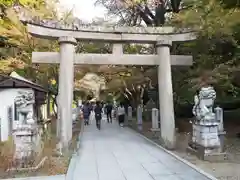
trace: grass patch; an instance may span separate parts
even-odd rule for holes
[[[11,137],[8,141],[4,142],[0,142],[0,163],[1,161],[0,166],[0,178],[4,173],[9,167],[13,159],[14,152],[15,148],[12,138]]]
[[[77,144],[78,138],[81,128],[81,121],[77,121],[77,122],[73,127],[73,135],[72,139],[70,143],[69,150],[67,153],[62,156],[57,156],[55,151],[58,140],[56,137],[56,119],[51,125],[51,130],[50,135],[47,135],[45,142],[45,146],[43,154],[43,157],[46,156],[48,157],[43,167],[38,171],[38,175],[51,175],[66,174],[70,161],[72,155],[77,148]]]

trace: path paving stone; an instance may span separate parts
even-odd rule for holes
[[[81,139],[81,146],[79,150],[79,154],[76,165],[73,171],[73,180],[193,180],[208,180],[208,178],[203,175],[166,152],[129,129],[119,127],[117,123],[109,124],[103,121],[101,131],[97,130],[94,122],[92,125],[85,127],[83,135]]]

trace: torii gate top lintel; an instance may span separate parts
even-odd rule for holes
[[[32,21],[34,20],[22,20],[26,25],[27,23],[28,32],[34,36],[47,39],[57,39],[61,37],[67,36],[72,37],[78,40],[90,40],[99,41],[118,42],[122,42],[145,43],[155,43],[160,40],[177,41],[188,41],[196,39],[195,32],[188,29],[180,29],[172,27],[139,27],[117,26],[95,26],[79,24],[74,23],[69,25],[65,25],[55,21],[44,21],[44,20],[37,22]]]

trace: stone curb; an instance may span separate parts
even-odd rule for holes
[[[178,160],[182,162],[187,165],[201,174],[205,176],[211,180],[219,180],[210,174],[208,173],[207,173],[193,164],[184,159],[172,152],[164,148],[160,145],[156,143],[150,139],[143,135],[137,132],[132,129],[128,128],[128,130],[133,131],[131,132],[138,134],[136,135],[140,136],[149,142],[153,144],[165,152],[176,158]]]
[[[72,180],[73,178],[74,171],[77,163],[77,156],[78,158],[80,154],[79,149],[81,146],[81,140],[83,135],[84,129],[84,122],[82,119],[81,122],[82,120],[81,124],[81,128],[78,140],[77,148],[73,155],[72,154],[72,158],[71,158],[69,166],[66,174],[65,177],[66,180]]]
[[[61,175],[45,176],[28,177],[15,178],[1,179],[0,180],[41,180],[39,179],[44,180],[59,180],[57,179],[64,180],[65,178],[65,174],[61,174]]]

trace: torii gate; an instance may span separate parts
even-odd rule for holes
[[[175,124],[173,98],[172,80],[171,69],[171,65],[179,65],[188,66],[192,65],[192,56],[170,55],[170,47],[173,41],[185,41],[194,40],[195,38],[194,32],[187,30],[177,30],[172,27],[109,27],[87,26],[80,25],[63,26],[57,23],[42,22],[23,21],[27,24],[28,31],[32,36],[48,39],[58,40],[60,45],[60,52],[33,52],[32,57],[32,63],[60,63],[59,84],[59,100],[61,128],[61,139],[63,146],[67,146],[72,137],[72,122],[71,118],[72,114],[73,85],[74,71],[74,64],[90,64],[105,65],[109,64],[120,65],[158,65],[158,75],[159,93],[161,128],[161,137],[165,144],[165,146],[171,149],[175,147]],[[75,54],[75,50],[76,40],[85,41],[94,41],[111,42],[113,46],[112,54]],[[153,44],[156,44],[156,54],[148,55],[130,55],[124,54],[122,44],[126,42]]]

